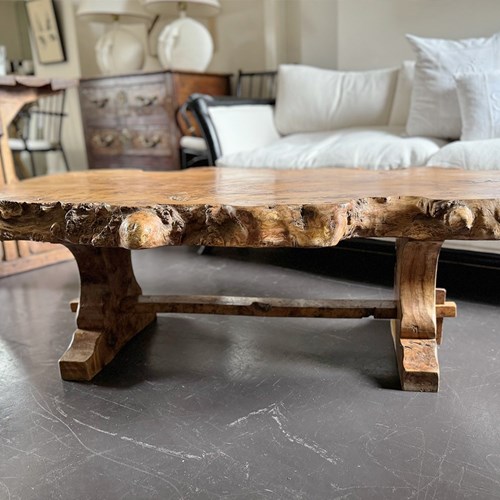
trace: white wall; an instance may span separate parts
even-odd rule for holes
[[[286,48],[280,62],[302,63],[321,67],[354,70],[395,66],[405,59],[413,59],[413,52],[403,36],[407,33],[439,38],[458,38],[488,36],[500,30],[500,0],[270,0],[285,3],[284,19],[286,30],[284,34]]]
[[[7,56],[9,60],[16,60],[31,59],[31,51],[29,42],[27,20],[24,6],[21,2],[4,0],[0,2],[0,45],[6,46],[7,50]]]
[[[215,29],[215,50],[213,59],[207,71],[235,73],[240,68],[248,71],[265,69],[266,63],[266,38],[264,14],[264,0],[221,0],[221,12],[211,24]]]
[[[325,68],[335,69],[337,66],[338,4],[337,0],[295,0],[287,2],[288,15],[287,22],[287,45],[288,49],[285,62],[294,63],[300,63]]]
[[[412,33],[417,35],[440,38],[455,38],[488,36],[500,30],[500,0],[336,0],[338,4],[338,27],[337,59],[339,69],[366,69],[398,65],[403,59],[414,59],[413,53],[404,37],[405,33]]]
[[[221,0],[221,11],[215,20],[217,46],[209,71],[236,72],[239,68],[251,70],[276,69],[280,63],[302,63],[327,68],[335,68],[337,64],[337,14],[338,0]]]

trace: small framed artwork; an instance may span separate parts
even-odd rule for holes
[[[26,6],[31,32],[38,57],[40,63],[45,64],[56,63],[65,61],[65,57],[64,50],[56,17],[52,0],[30,0]]]

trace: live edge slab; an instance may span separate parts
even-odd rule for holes
[[[455,304],[446,301],[444,289],[436,289],[437,262],[442,242],[447,239],[500,240],[500,172],[476,172],[428,167],[393,171],[371,171],[352,169],[282,170],[198,168],[179,172],[146,172],[131,170],[97,170],[37,178],[4,186],[0,191],[0,240],[31,240],[64,244],[72,253],[78,264],[81,281],[81,292],[77,310],[77,328],[69,348],[60,360],[61,376],[67,380],[90,380],[111,361],[124,344],[155,319],[158,312],[247,315],[290,317],[353,318],[372,317],[391,320],[402,389],[418,391],[437,391],[439,378],[437,347],[441,340],[443,318],[456,316]],[[395,300],[314,300],[247,297],[181,296],[145,296],[135,279],[129,250],[172,245],[198,245],[244,247],[333,247],[342,239],[356,237],[396,237]]]

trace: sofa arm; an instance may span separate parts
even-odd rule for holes
[[[250,149],[257,143],[274,139],[279,137],[272,119],[272,110],[268,114],[266,127],[259,127],[263,131],[267,130],[267,136],[258,137],[245,135],[245,131],[240,133],[237,129],[244,125],[248,126],[247,116],[243,117],[243,113],[248,113],[249,106],[258,106],[271,108],[275,104],[275,99],[253,99],[223,96],[217,97],[201,94],[192,94],[187,101],[187,109],[191,111],[197,122],[208,147],[208,159],[210,165],[215,165],[216,160],[224,154],[232,141],[226,132],[231,129],[238,134],[238,143],[244,149]],[[221,111],[229,111],[226,115],[234,122],[225,123]],[[241,110],[241,121],[239,116]],[[247,137],[249,142],[245,143]]]

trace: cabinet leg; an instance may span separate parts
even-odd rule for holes
[[[120,304],[123,299],[140,296],[142,292],[133,273],[130,250],[118,248],[96,248],[80,245],[67,245],[77,261],[81,283],[80,299],[77,316],[77,327],[70,345],[59,361],[61,377],[66,380],[90,380],[108,364],[128,341],[156,318],[156,314],[151,312],[139,313],[120,312]]]
[[[439,367],[437,355],[436,285],[437,263],[442,242],[432,242],[398,239],[396,254],[395,289],[397,304],[397,318],[392,323],[392,331],[395,347],[402,390],[414,391],[437,392],[439,380]]]

